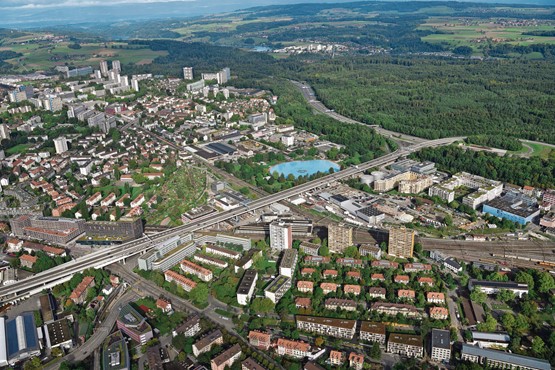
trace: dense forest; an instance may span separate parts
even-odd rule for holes
[[[306,65],[298,75],[311,83],[324,104],[342,114],[367,123],[380,125],[388,129],[431,139],[461,135],[501,135],[555,143],[555,83],[545,76],[555,76],[555,64],[549,62],[513,61],[483,61],[424,59],[359,58],[340,58]]]
[[[294,78],[308,81],[314,86],[319,97],[326,105],[340,113],[370,124],[377,124],[391,130],[431,139],[469,134],[469,142],[514,150],[521,148],[518,138],[555,143],[555,85],[547,76],[555,76],[555,64],[545,61],[492,60],[488,61],[448,60],[424,58],[346,57],[317,60],[309,64],[299,58],[277,60],[265,54],[203,44],[165,40],[133,41],[132,44],[145,44],[155,50],[167,50],[169,55],[157,58],[152,65],[137,66],[130,64],[125,67],[128,73],[148,72],[179,76],[184,65],[195,65],[195,73],[214,71],[227,66],[231,68],[234,85],[240,87],[257,87],[271,90],[280,97],[277,109],[280,116],[299,127],[326,137],[330,140],[348,146],[351,155],[357,153],[365,159],[379,153],[370,154],[378,148],[387,150],[386,142],[377,141],[372,129],[349,128],[322,115],[314,116],[302,97],[284,78]]]
[[[544,188],[555,188],[555,158],[543,159],[536,157],[526,159],[515,157],[501,157],[495,154],[471,151],[467,151],[455,146],[447,146],[449,147],[428,148],[412,155],[412,157],[421,160],[426,160],[435,162],[440,170],[455,173],[461,171],[466,171],[481,176],[521,186],[527,185]]]

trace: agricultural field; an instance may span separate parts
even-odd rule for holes
[[[506,43],[514,45],[551,44],[555,44],[555,36],[543,36],[528,34],[531,32],[555,32],[555,22],[551,21],[520,20],[496,19],[482,19],[466,18],[444,17],[432,17],[419,27],[419,30],[440,32],[424,36],[421,41],[453,47],[462,46],[468,46],[473,48],[475,52],[479,52],[485,46],[491,44]]]
[[[95,68],[101,59],[119,59],[122,65],[131,64],[150,64],[156,57],[168,55],[165,51],[154,51],[145,47],[140,47],[130,46],[124,43],[88,43],[80,44],[81,48],[77,49],[73,49],[69,47],[70,43],[66,42],[33,41],[14,43],[12,39],[11,42],[2,44],[0,51],[10,50],[19,53],[23,54],[23,56],[5,61],[16,67],[16,71],[25,72],[37,70],[45,70],[53,68],[57,65],[67,64],[71,66],[80,66],[91,65]]]

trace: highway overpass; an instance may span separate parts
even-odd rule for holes
[[[90,268],[100,268],[134,255],[146,252],[157,244],[172,237],[204,229],[218,223],[296,196],[319,187],[323,187],[332,182],[348,178],[361,172],[372,168],[392,163],[400,157],[426,147],[433,147],[445,145],[465,139],[462,137],[455,137],[428,141],[412,145],[359,165],[351,167],[292,188],[252,201],[248,205],[214,215],[209,215],[187,224],[163,231],[149,237],[143,237],[117,246],[107,247],[22,280],[10,285],[0,287],[0,301],[4,303],[20,300],[70,279],[72,275]]]

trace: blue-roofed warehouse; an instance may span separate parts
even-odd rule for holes
[[[18,362],[34,356],[40,355],[41,351],[37,330],[33,313],[31,312],[26,312],[18,316],[5,322],[5,332],[0,333],[0,345],[6,348],[7,359],[10,365],[13,365]]]

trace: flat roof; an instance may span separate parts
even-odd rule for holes
[[[544,370],[551,370],[551,366],[549,362],[545,360],[531,357],[508,353],[506,352],[489,349],[484,349],[466,344],[462,344],[461,354],[481,357],[485,357],[489,360],[498,361],[509,363],[522,367]]]
[[[436,329],[432,329],[432,330],[431,340],[432,348],[437,348],[450,349],[450,331],[446,330]]]
[[[237,294],[248,294],[249,291],[253,284],[256,284],[257,272],[256,270],[252,269],[247,269],[244,274],[239,285],[237,292]]]

